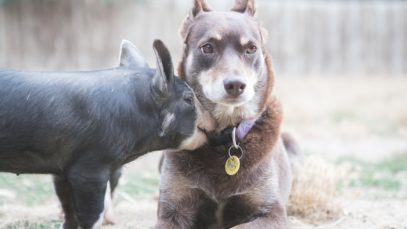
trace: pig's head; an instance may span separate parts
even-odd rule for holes
[[[192,89],[183,81],[174,75],[174,69],[169,51],[161,40],[154,40],[153,47],[156,58],[156,69],[151,79],[150,86],[144,86],[151,88],[150,93],[153,99],[155,106],[159,113],[160,130],[158,136],[160,142],[168,148],[175,149],[192,150],[202,145],[206,140],[206,135],[199,129],[211,129],[210,122],[206,119],[207,115],[203,114],[201,106]],[[130,64],[127,62],[132,62],[134,66],[144,68],[148,66],[131,43],[122,43],[121,66]]]

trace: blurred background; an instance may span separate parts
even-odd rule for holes
[[[0,0],[0,65],[14,68],[35,69],[82,69],[105,68],[116,64],[121,39],[125,38],[134,42],[150,60],[152,55],[151,46],[153,39],[160,38],[168,44],[175,57],[180,57],[182,43],[178,33],[180,24],[189,11],[192,1],[186,0],[53,0]],[[258,16],[263,26],[269,31],[270,37],[268,46],[274,59],[274,67],[279,74],[308,75],[371,75],[401,76],[407,74],[407,19],[407,7],[405,1],[389,0],[376,1],[364,0],[359,1],[307,0],[300,1],[290,0],[257,0]],[[228,10],[233,6],[233,1],[209,1],[215,9]]]
[[[306,179],[309,196],[304,196],[305,190],[296,200],[308,208],[290,210],[291,228],[407,228],[407,113],[407,0],[257,0],[257,17],[269,33],[267,48],[272,55],[276,76],[275,93],[282,101],[285,112],[283,130],[290,132],[298,139],[305,156],[304,174],[311,174]],[[152,41],[159,37],[170,47],[175,64],[180,60],[183,46],[179,33],[180,25],[192,6],[192,0],[0,0],[0,68],[32,70],[90,70],[117,66],[121,39],[129,39],[140,49],[151,65],[155,65],[153,60]],[[61,222],[61,215],[49,176],[20,176],[0,174],[0,228],[58,228]],[[126,166],[115,200],[118,222],[113,228],[149,228],[154,225],[158,180],[157,161],[161,153],[152,153]],[[216,10],[229,10],[234,4],[233,0],[208,0],[209,4]],[[313,212],[320,212],[311,217]]]

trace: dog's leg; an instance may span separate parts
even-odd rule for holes
[[[284,206],[278,204],[274,206],[273,207],[270,213],[264,216],[258,218],[250,222],[239,225],[232,227],[232,229],[286,229],[288,228],[287,224],[287,220],[286,211],[284,207]]]
[[[287,223],[285,207],[277,200],[271,201],[269,195],[260,196],[258,193],[252,194],[237,196],[230,198],[224,207],[222,220],[223,228],[244,229],[283,229],[287,228]]]
[[[285,207],[279,204],[275,204],[267,215],[259,217],[252,221],[247,223],[242,224],[232,227],[232,229],[287,229],[287,217]],[[230,227],[226,227],[224,228],[228,228]]]
[[[104,202],[107,183],[110,177],[110,170],[101,166],[88,166],[91,164],[82,162],[73,166],[68,173],[68,180],[71,185],[73,192],[73,200],[75,212],[80,228],[83,229],[100,228],[103,222]],[[95,165],[95,162],[92,163]]]
[[[54,175],[53,178],[54,187],[62,208],[65,216],[64,217],[65,221],[62,227],[62,228],[67,229],[76,229],[78,226],[74,210],[72,195],[72,190],[70,184],[68,183],[66,178],[62,176]]]
[[[165,193],[161,192],[158,208],[158,221],[155,227],[157,229],[208,229],[215,221],[216,204],[201,191],[197,189],[191,189],[188,187],[181,187],[177,186],[178,191],[166,190]]]
[[[114,170],[110,177],[108,187],[109,188],[106,192],[105,199],[105,209],[104,220],[104,224],[115,224],[115,219],[113,211],[112,201],[114,194],[114,192],[117,186],[122,173],[122,167],[117,168],[119,169]]]

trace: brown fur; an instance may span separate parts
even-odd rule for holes
[[[227,228],[254,220],[256,227],[244,226],[248,228],[284,228],[285,222],[285,206],[287,195],[274,188],[272,184],[274,175],[276,182],[281,182],[272,169],[276,169],[277,173],[290,173],[288,168],[277,168],[272,164],[284,159],[285,152],[279,139],[279,129],[282,117],[281,107],[277,100],[273,98],[267,109],[241,144],[245,153],[241,161],[241,167],[237,175],[229,176],[225,173],[224,166],[227,156],[227,147],[213,148],[207,145],[193,152],[186,151],[180,152],[166,152],[162,170],[162,178],[160,190],[160,200],[158,213],[159,221],[157,228],[211,228]],[[224,205],[223,215],[222,219],[216,219],[215,213],[220,203]],[[280,226],[271,227],[268,223],[261,227],[261,221],[271,221]]]
[[[281,105],[277,98],[271,96],[274,80],[271,59],[263,47],[262,48],[264,65],[266,69],[264,78],[256,91],[261,100],[258,111],[256,124],[240,144],[244,151],[239,172],[233,176],[226,175],[224,166],[228,156],[228,146],[213,147],[205,145],[195,151],[165,152],[161,170],[160,196],[158,210],[158,222],[155,228],[232,228],[236,229],[245,228],[255,229],[268,228],[277,228],[282,229],[287,227],[286,218],[286,205],[291,186],[291,170],[285,144],[291,141],[284,141],[280,134],[280,127],[282,119],[282,112]],[[236,5],[232,10],[253,15],[255,11],[253,0],[237,0]],[[189,46],[186,44],[183,57],[178,69],[181,78],[188,82],[185,69]],[[188,40],[190,27],[194,24],[189,17],[185,22],[181,33],[184,39]],[[259,26],[258,28],[260,32],[263,46],[265,34]],[[200,5],[196,5],[193,9],[194,17],[198,14],[196,8]],[[196,90],[198,99],[204,95]],[[218,120],[218,126],[224,126]],[[210,109],[209,104],[205,109]]]

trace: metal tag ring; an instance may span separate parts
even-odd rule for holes
[[[232,146],[236,149],[238,149],[240,146],[237,144],[236,139],[236,127],[234,127],[232,131],[232,141],[233,145]]]
[[[237,146],[236,148],[233,144],[232,147],[231,145],[228,151],[228,156],[231,157],[232,157],[231,150],[234,149],[238,149],[236,150],[240,151],[240,156],[237,158],[241,159],[243,155],[243,150],[239,145],[235,145]]]

